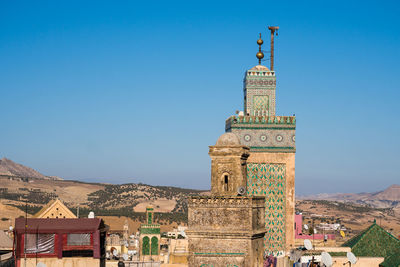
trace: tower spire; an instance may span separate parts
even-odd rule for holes
[[[269,26],[268,28],[271,32],[271,49],[270,66],[270,70],[272,71],[274,67],[274,34],[276,30],[276,35],[278,35],[278,32],[277,34],[279,27],[277,26]]]
[[[264,56],[263,51],[262,53],[261,47],[263,43],[263,40],[261,38],[261,33],[258,35],[260,36],[258,40],[257,39],[257,43],[259,46],[259,52],[257,52],[256,57],[257,57],[259,61],[259,65],[261,65],[261,61]]]

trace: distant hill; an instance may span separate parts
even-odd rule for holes
[[[25,166],[21,164],[16,163],[11,160],[4,157],[4,158],[0,159],[0,175],[9,176],[21,177],[28,178],[47,179],[54,180],[62,180],[61,178],[54,176],[46,176],[42,174],[31,168]]]
[[[126,215],[135,216],[145,211],[147,205],[153,205],[155,212],[170,213],[177,218],[184,218],[183,214],[187,214],[187,199],[189,196],[207,194],[206,191],[188,189],[166,186],[153,186],[139,183],[117,184],[89,183],[70,180],[53,180],[38,178],[28,178],[6,175],[0,175],[0,202],[4,204],[11,205],[24,209],[26,201],[28,204],[28,212],[32,214],[39,210],[41,207],[53,199],[58,198],[62,200],[65,204],[75,212],[78,206],[80,209],[80,214],[84,214],[94,210],[95,214],[113,216]],[[169,214],[164,214],[163,218],[168,219]]]
[[[140,223],[144,218],[143,212],[148,204],[153,205],[158,218],[167,224],[174,223],[184,223],[187,219],[187,200],[188,196],[207,195],[209,191],[196,190],[165,186],[155,186],[138,183],[115,184],[91,183],[69,180],[52,180],[48,177],[41,174],[32,169],[3,158],[0,162],[0,230],[3,223],[6,230],[10,221],[24,214],[26,202],[28,206],[28,213],[33,214],[52,199],[59,198],[76,214],[78,206],[80,216],[86,216],[90,211],[94,211],[97,216],[126,216]],[[365,228],[376,219],[396,236],[400,235],[400,185],[393,185],[385,190],[373,193],[345,194],[341,193],[333,194],[325,194],[297,197],[296,204],[296,211],[302,212],[309,224],[312,217],[323,217],[333,222],[340,221],[352,232],[349,237]]]
[[[296,197],[299,199],[320,200],[326,200],[342,202],[349,202],[364,205],[370,206],[376,208],[390,208],[399,212],[400,212],[400,185],[395,184],[382,191],[377,192],[373,193],[345,193],[323,194],[300,196]]]
[[[400,201],[400,185],[393,185],[382,191],[378,192],[373,194],[372,197],[373,199],[378,200],[384,200],[398,202]]]

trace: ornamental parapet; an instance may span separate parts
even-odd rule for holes
[[[160,224],[143,224],[142,223],[141,228],[160,228]]]
[[[254,207],[264,207],[265,197],[239,196],[195,196],[188,198],[188,207],[201,207],[205,208],[218,207],[247,207],[245,208]]]
[[[142,224],[139,230],[141,234],[160,234],[160,225],[158,224]]]
[[[247,235],[251,236],[258,235],[265,233],[265,222],[264,218],[265,210],[265,197],[239,196],[209,196],[207,197],[192,197],[188,199],[188,224],[191,235],[201,235],[205,233],[209,236],[223,235],[226,238],[234,233],[241,235]]]
[[[296,125],[296,116],[237,116],[233,115],[226,120],[226,131],[228,131],[232,128],[254,127],[255,128],[265,127],[274,128],[282,128],[295,129]]]

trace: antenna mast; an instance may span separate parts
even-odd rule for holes
[[[276,35],[278,35],[278,31],[279,27],[277,26],[269,26],[268,28],[271,32],[271,48],[270,65],[270,70],[272,71],[274,68],[274,36],[276,30]]]

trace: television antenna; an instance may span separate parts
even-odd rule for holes
[[[325,266],[330,267],[333,265],[333,261],[331,256],[330,254],[326,252],[322,252],[321,254],[321,258],[322,262]]]

